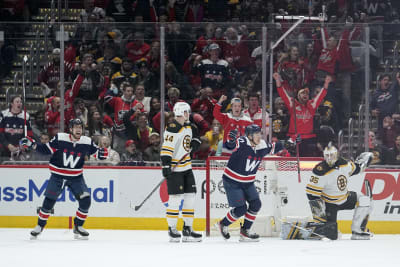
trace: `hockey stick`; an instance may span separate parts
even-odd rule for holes
[[[28,59],[26,55],[25,55],[23,59],[23,71],[22,69],[23,75],[23,96],[24,114],[24,135],[26,138],[27,134],[27,129],[26,112],[26,78],[25,80],[26,64]],[[31,80],[30,82],[32,82]]]
[[[296,146],[296,157],[297,165],[298,179],[298,183],[301,183],[300,164],[299,161],[299,145],[297,141],[297,134],[298,136],[297,128],[297,124],[296,107],[295,102],[296,100],[294,96],[293,98],[293,108],[294,124],[295,132],[296,140],[295,138]]]
[[[155,187],[146,197],[140,204],[134,207],[135,212],[136,211],[140,209],[143,205],[152,195],[155,191],[159,188],[166,178],[163,178]],[[178,164],[188,155],[190,154],[188,153],[186,153],[176,164],[172,171],[173,172]]]

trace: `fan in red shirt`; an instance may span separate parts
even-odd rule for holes
[[[251,64],[251,62],[248,44],[249,42],[247,35],[247,28],[243,28],[245,33],[239,37],[236,29],[230,26],[226,31],[226,38],[224,42],[221,42],[223,56],[225,59],[229,58],[233,58],[234,67],[239,71],[246,71]]]
[[[45,113],[45,121],[47,125],[48,129],[48,134],[52,137],[57,134],[59,130],[60,118],[60,109],[61,105],[59,97],[52,97],[47,100],[47,102],[49,105]],[[78,74],[73,84],[71,89],[67,90],[64,95],[64,104],[65,112],[64,110],[65,116],[65,122],[69,122],[73,118],[75,118],[75,111],[73,107],[73,103],[79,92],[79,90],[84,79],[84,77],[82,74]],[[82,67],[85,69],[85,66]]]
[[[143,104],[137,101],[134,97],[133,92],[134,94],[134,89],[132,85],[128,83],[124,83],[122,89],[123,87],[123,95],[120,97],[115,97],[111,95],[107,95],[105,98],[105,102],[114,110],[114,117],[115,129],[114,144],[113,148],[119,152],[124,150],[124,146],[126,141],[125,130],[125,126],[123,122],[123,117],[125,113],[132,109],[137,110],[144,112],[144,108]],[[134,116],[129,119],[133,120]]]
[[[250,117],[252,121],[262,129],[263,129],[262,124],[262,111],[259,104],[260,100],[260,95],[255,92],[250,92],[248,96],[249,107],[243,111],[244,114]],[[265,131],[268,135],[269,131],[269,115],[267,111],[266,114],[266,124]]]
[[[299,50],[297,46],[291,46],[288,54],[283,52],[279,60],[274,67],[274,71],[280,73],[284,77],[284,81],[285,87],[289,90],[293,92],[297,92],[302,86],[306,81],[306,73],[304,67],[304,60],[299,57]]]
[[[201,114],[207,122],[211,125],[214,118],[212,112],[216,103],[217,103],[217,100],[212,97],[213,93],[213,90],[209,87],[207,87],[200,90],[200,97],[193,100],[191,107],[192,111]]]
[[[318,94],[313,99],[309,99],[309,89],[305,88],[298,90],[297,99],[290,97],[286,89],[282,85],[281,77],[278,73],[274,73],[273,77],[274,77],[277,87],[278,93],[284,102],[290,114],[290,119],[288,135],[294,141],[299,134],[302,140],[299,146],[299,155],[303,157],[309,157],[316,156],[317,151],[316,142],[316,135],[313,130],[314,125],[313,124],[314,116],[318,107],[326,95],[329,84],[332,80],[331,76],[326,76],[324,86]]]
[[[253,124],[253,121],[247,115],[243,114],[242,109],[242,102],[240,98],[233,98],[231,101],[231,107],[232,111],[228,113],[221,113],[222,103],[226,100],[228,96],[222,95],[217,103],[214,108],[213,113],[214,117],[220,122],[223,127],[224,131],[223,144],[225,144],[228,138],[229,132],[233,130],[237,130],[239,135],[240,136],[244,135],[246,126]],[[228,149],[223,146],[222,151],[222,156],[229,156],[233,151]]]
[[[144,34],[141,32],[135,32],[133,36],[133,41],[128,43],[126,46],[127,54],[128,58],[129,58],[134,62],[143,58],[148,54],[151,48],[148,44],[144,42]]]

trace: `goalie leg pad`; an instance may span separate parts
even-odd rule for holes
[[[369,215],[371,211],[371,199],[367,196],[363,195],[359,195],[358,200],[358,205],[355,209],[354,212],[352,224],[351,228],[353,233],[363,233],[366,229],[366,225],[368,221]]]
[[[281,231],[280,235],[282,239],[286,240],[301,239],[303,240],[308,238],[311,234],[312,230],[306,228],[307,224],[307,222],[295,221],[297,222],[283,222],[281,226]]]
[[[323,237],[328,238],[335,241],[338,237],[337,223],[335,222],[322,223],[310,222],[304,222],[298,221],[293,223],[286,222],[282,223],[281,234],[281,238],[289,240],[291,239],[312,240],[319,240]]]
[[[309,239],[313,239],[318,238],[316,239],[321,239],[322,236],[328,238],[332,240],[337,240],[338,238],[338,231],[337,224],[336,222],[318,223],[310,222],[312,223],[308,223],[307,228],[312,229],[312,232]]]
[[[325,203],[323,200],[319,199],[314,199],[316,200],[310,200],[309,203],[311,210],[313,216],[314,222],[318,222],[323,223],[327,222],[326,210]]]

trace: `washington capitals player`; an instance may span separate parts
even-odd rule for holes
[[[261,139],[261,128],[257,125],[253,124],[245,127],[245,136],[239,137],[236,129],[229,133],[229,139],[225,144],[228,148],[234,150],[224,171],[223,178],[223,182],[229,204],[232,208],[222,220],[217,224],[224,239],[229,239],[230,235],[227,227],[244,215],[245,219],[240,231],[240,241],[259,241],[259,234],[251,233],[249,231],[255,219],[257,214],[261,207],[261,203],[258,192],[254,184],[255,177],[260,163],[263,157],[267,155],[272,150],[272,145]]]
[[[74,227],[73,231],[76,239],[88,239],[89,233],[82,227],[86,219],[91,202],[90,194],[83,177],[83,167],[86,155],[88,157],[94,154],[100,159],[106,159],[108,151],[104,148],[98,148],[90,138],[82,135],[83,129],[83,124],[81,120],[76,118],[71,120],[69,124],[70,134],[64,133],[59,133],[48,143],[44,144],[36,143],[29,137],[21,138],[20,145],[26,148],[31,148],[43,154],[52,154],[49,164],[51,175],[45,193],[45,198],[39,212],[38,219],[38,224],[31,232],[31,239],[36,239],[41,233],[45,226],[58,197],[61,193],[65,186],[68,186],[79,204],[74,221]]]

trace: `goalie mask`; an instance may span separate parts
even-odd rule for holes
[[[185,120],[189,120],[189,116],[191,111],[190,105],[185,102],[177,102],[174,106],[173,110],[175,117],[183,116],[187,119]],[[187,117],[185,117],[185,112],[187,112]]]
[[[329,166],[333,166],[336,162],[338,158],[338,152],[336,148],[332,143],[333,142],[329,142],[329,143],[325,148],[323,152],[324,158],[324,159]]]

